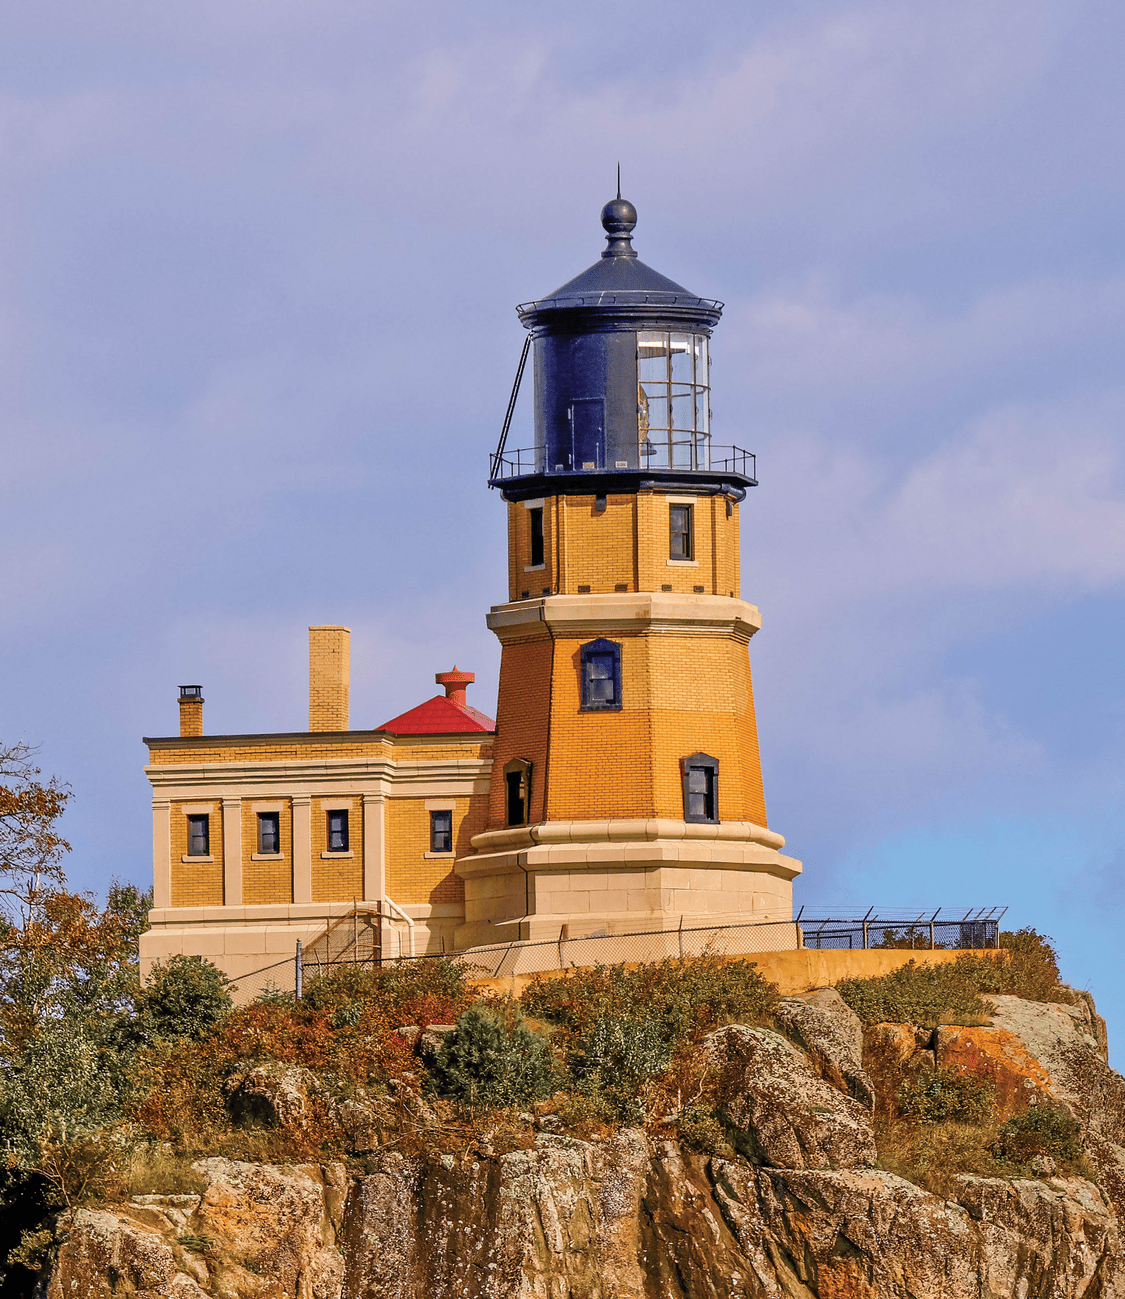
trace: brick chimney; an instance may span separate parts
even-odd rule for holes
[[[326,625],[309,627],[309,730],[313,732],[349,730],[350,640],[350,628]]]
[[[466,694],[467,686],[475,682],[475,674],[470,672],[462,672],[454,665],[453,671],[435,674],[435,681],[445,687],[446,697],[461,707],[465,707],[467,703]]]
[[[201,736],[203,732],[203,706],[204,702],[201,685],[181,685],[179,689],[180,737]]]

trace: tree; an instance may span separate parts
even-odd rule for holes
[[[41,770],[32,763],[36,750],[24,741],[7,744],[0,742],[0,896],[25,924],[36,901],[44,890],[61,889],[66,885],[62,859],[71,846],[59,834],[56,824],[72,795],[70,789],[53,777],[45,784],[40,780]]]

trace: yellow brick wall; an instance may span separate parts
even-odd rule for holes
[[[292,877],[293,865],[292,842],[292,809],[289,799],[271,799],[263,796],[259,799],[244,799],[242,806],[243,905],[287,904],[292,902]],[[257,851],[258,818],[252,807],[255,802],[280,803],[280,837],[282,858],[255,862],[252,857]]]
[[[171,807],[170,834],[171,858],[171,907],[223,906],[223,851],[222,806],[220,799],[210,804],[209,847],[213,862],[184,862],[180,860],[188,851],[188,822],[184,803],[173,803]],[[185,806],[206,806],[201,802],[192,802]]]
[[[309,696],[309,729],[314,732],[348,730],[349,720],[350,632],[348,628],[337,626],[311,626],[309,630],[310,691]]]
[[[544,507],[545,569],[530,573],[523,572],[530,559],[529,513],[522,503],[509,503],[509,595],[512,600],[539,597],[545,589],[564,594],[578,594],[581,586],[593,593],[613,592],[620,588],[630,591],[659,591],[667,587],[673,592],[713,594],[739,596],[739,515],[736,503],[727,517],[727,497],[702,495],[693,498],[695,563],[684,566],[669,563],[669,497],[661,493],[608,495],[605,510],[596,510],[594,495],[546,498]]]
[[[662,817],[683,819],[680,759],[702,750],[719,760],[719,818],[766,824],[747,642],[743,639],[663,631],[637,631],[627,626],[600,634],[621,644],[622,710],[581,711],[580,639],[531,640],[505,645],[502,658],[499,733],[492,781],[489,826],[495,829],[506,825],[503,766],[512,757],[533,761],[531,821],[550,820]]]
[[[453,798],[453,856],[427,859],[425,855],[430,849],[430,815],[423,798],[389,798],[385,805],[386,861],[386,885],[388,895],[398,904],[460,903],[464,901],[464,882],[453,873],[454,857],[472,853],[471,837],[486,828],[488,804],[486,795]]]
[[[526,573],[524,569],[530,565],[530,512],[523,502],[509,502],[508,507],[509,572],[509,599],[516,600],[523,598],[523,591],[528,591],[528,598],[541,596],[545,589],[552,593],[556,590],[554,564],[556,550],[555,537],[557,526],[556,516],[560,498],[552,497],[544,500],[544,567]]]
[[[348,842],[352,857],[321,857],[327,849],[327,811],[322,803],[338,806],[348,801],[348,795],[337,799],[312,798],[311,817],[312,872],[312,898],[313,902],[328,901],[349,901],[363,898],[363,805],[361,796],[353,795],[350,800],[348,827]]]
[[[536,636],[506,644],[502,649],[496,739],[494,747],[488,820],[489,829],[506,827],[506,793],[503,768],[510,759],[519,758],[532,762],[530,822],[543,820],[544,795],[550,714],[550,691],[552,668],[552,644],[546,631]]]

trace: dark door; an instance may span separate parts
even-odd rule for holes
[[[569,407],[573,455],[572,466],[576,471],[603,469],[605,436],[604,421],[604,398],[575,400]]]

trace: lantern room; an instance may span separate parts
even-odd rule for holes
[[[631,244],[637,216],[634,206],[619,196],[603,207],[601,219],[608,243],[598,262],[547,296],[516,308],[528,335],[500,444],[493,458],[490,482],[513,501],[543,495],[632,491],[677,481],[740,498],[756,483],[753,455],[734,445],[712,443],[709,341],[723,304],[693,294],[641,262]],[[507,449],[508,432],[528,354],[533,348],[534,438],[531,447]]]

